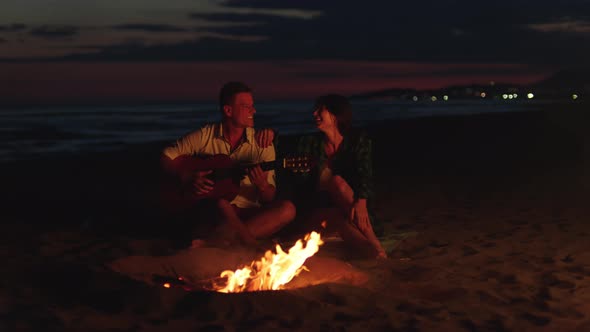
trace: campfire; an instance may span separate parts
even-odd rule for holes
[[[214,286],[215,291],[226,293],[231,293],[255,291],[270,290],[278,290],[288,283],[302,271],[307,268],[303,265],[307,258],[311,257],[319,250],[319,246],[323,244],[319,233],[313,232],[308,234],[304,237],[305,245],[302,240],[298,240],[288,251],[287,253],[283,251],[280,245],[276,244],[276,254],[269,249],[261,259],[253,262],[248,266],[238,269],[234,271],[228,270],[221,272],[220,277],[227,281],[223,284]]]
[[[284,250],[278,244],[274,250],[269,250],[258,258],[250,251],[209,247],[182,250],[168,256],[134,255],[120,258],[110,263],[109,267],[113,270],[128,276],[133,279],[166,288],[182,289],[188,292],[197,291],[211,291],[228,293],[301,288],[326,283],[336,283],[363,286],[368,280],[368,276],[351,265],[334,257],[315,257],[320,247],[324,242],[319,233],[312,232],[296,242],[289,250]],[[223,271],[231,267],[238,268],[234,270]]]
[[[319,233],[313,232],[305,235],[304,240],[299,239],[286,253],[277,243],[275,254],[270,250],[266,251],[263,257],[252,262],[249,266],[245,266],[234,271],[228,270],[223,271],[217,278],[195,281],[186,279],[173,271],[175,278],[159,275],[153,275],[152,281],[161,285],[166,288],[179,287],[187,291],[200,290],[210,290],[225,293],[231,293],[273,290],[280,290],[303,270],[310,271],[303,265],[307,259],[317,253],[323,242]]]

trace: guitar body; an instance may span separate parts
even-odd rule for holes
[[[197,159],[198,161],[195,166],[194,171],[204,171],[213,170],[213,173],[208,176],[215,184],[212,190],[206,194],[196,194],[192,188],[187,188],[188,194],[192,196],[194,200],[207,199],[225,199],[229,201],[233,200],[237,195],[239,191],[241,177],[236,162],[231,159],[228,155],[219,154],[213,156]]]
[[[221,154],[205,157],[194,157],[184,156],[178,161],[182,164],[178,167],[184,171],[196,172],[214,170],[207,177],[214,181],[214,185],[212,190],[205,194],[197,194],[192,183],[179,183],[178,179],[166,179],[162,184],[161,192],[164,205],[170,209],[175,210],[189,208],[199,201],[206,199],[225,199],[229,201],[233,200],[237,195],[239,191],[241,177],[238,172],[235,161],[231,160],[229,156]]]

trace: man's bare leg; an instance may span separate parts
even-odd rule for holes
[[[256,238],[265,238],[275,233],[285,226],[295,218],[296,212],[295,206],[292,202],[285,200],[280,201],[275,201],[261,208],[259,213],[246,220],[244,224],[251,235]]]
[[[229,226],[230,230],[225,229],[224,231],[235,231],[238,235],[241,241],[246,244],[251,245],[256,244],[256,237],[239,217],[236,212],[233,206],[227,200],[221,199],[216,202],[217,204],[217,209],[220,215],[220,220],[225,223]],[[222,234],[221,238],[232,238],[234,234]]]
[[[216,206],[220,219],[223,224],[217,229],[221,234],[216,234],[214,242],[219,240],[233,242],[236,233],[239,238],[244,244],[251,245],[256,245],[256,239],[267,237],[275,233],[295,218],[295,206],[289,201],[276,201],[260,209],[260,212],[244,221],[239,217],[233,205],[226,200],[221,199],[216,202]],[[204,241],[200,239],[195,239],[192,243],[192,247],[201,247],[206,246],[208,241]]]

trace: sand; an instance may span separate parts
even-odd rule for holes
[[[389,260],[348,259],[338,242],[328,243],[309,264],[310,272],[303,272],[299,283],[288,290],[234,294],[166,288],[151,282],[145,271],[171,275],[168,264],[173,261],[176,270],[189,275],[193,270],[184,261],[210,268],[203,276],[216,272],[216,264],[198,264],[195,256],[226,257],[228,270],[242,258],[240,251],[198,253],[182,247],[170,235],[183,232],[152,210],[155,198],[150,178],[155,173],[159,143],[135,147],[123,153],[92,154],[2,165],[3,205],[0,250],[4,264],[0,286],[0,331],[238,331],[253,330],[388,331],[590,331],[590,224],[588,160],[588,117],[585,106],[567,113],[561,111],[420,119],[391,122],[367,129],[374,138],[377,199],[376,211],[385,228],[384,238],[390,255]],[[243,256],[244,260],[256,255],[250,252]]]

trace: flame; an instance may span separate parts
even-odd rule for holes
[[[304,248],[302,240],[298,240],[293,247],[292,246],[286,254],[282,249],[280,245],[276,244],[276,255],[269,250],[265,254],[259,261],[253,261],[250,265],[234,271],[226,270],[221,273],[220,277],[228,279],[225,285],[217,286],[214,290],[225,293],[231,293],[248,291],[275,290],[281,289],[284,285],[288,283],[304,269],[307,269],[303,265],[307,258],[311,257],[319,250],[319,246],[323,244],[319,233],[313,232],[304,236],[306,243]]]

